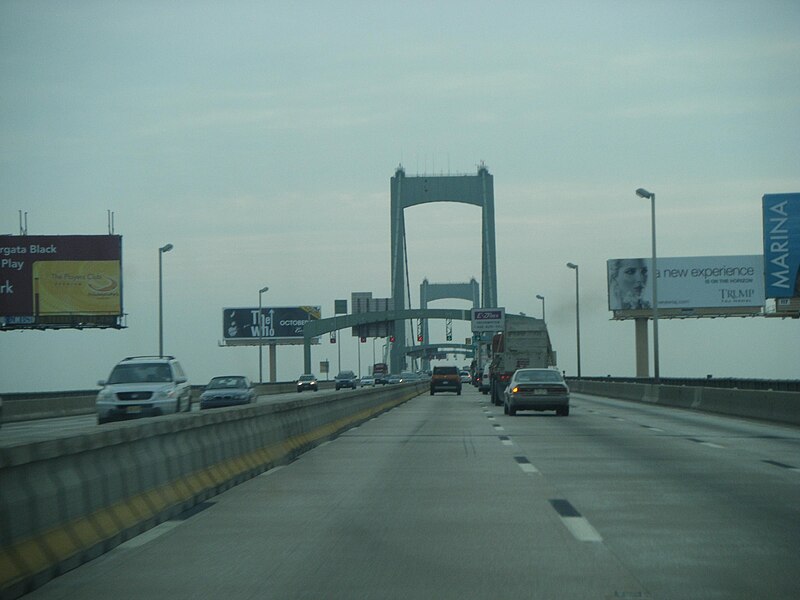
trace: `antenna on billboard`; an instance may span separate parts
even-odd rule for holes
[[[20,235],[27,235],[27,217],[28,213],[21,210],[19,210],[20,230]]]
[[[107,210],[108,228],[109,235],[113,235],[114,233],[114,212],[109,209]]]

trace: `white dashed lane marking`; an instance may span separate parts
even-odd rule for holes
[[[596,529],[565,499],[553,499],[549,501],[567,528],[578,541],[587,542],[602,542],[602,537]]]
[[[529,461],[526,457],[520,456],[515,456],[514,458],[523,472],[530,473],[539,473],[538,469],[532,464]]]

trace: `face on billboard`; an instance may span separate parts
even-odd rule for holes
[[[639,258],[632,259],[615,259],[608,262],[609,306],[611,310],[622,310],[651,308],[651,302],[652,294],[644,295],[647,287],[649,272],[649,267],[645,259]]]

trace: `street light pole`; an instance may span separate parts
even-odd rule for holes
[[[579,298],[579,270],[578,265],[569,262],[566,266],[571,269],[575,269],[576,283],[576,318],[577,340],[577,376],[579,380],[581,377],[581,359],[580,336],[580,321]]]
[[[542,320],[545,321],[545,297],[537,294],[536,298],[541,300],[542,304]]]
[[[262,312],[262,294],[269,290],[268,285],[259,290],[259,308],[258,315],[259,337],[259,383],[263,384],[263,361],[262,357],[263,345],[264,320]]]
[[[162,265],[162,255],[167,252],[173,249],[173,245],[169,243],[164,246],[159,248],[159,357],[163,357],[163,288]]]
[[[651,199],[651,219],[652,241],[652,274],[651,274],[653,293],[652,305],[653,325],[653,340],[654,348],[653,352],[654,362],[654,383],[658,384],[660,380],[659,355],[658,324],[658,303],[657,288],[658,276],[657,265],[656,242],[655,193],[651,193],[641,187],[635,191],[639,197]]]

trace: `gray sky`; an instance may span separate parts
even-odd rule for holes
[[[609,320],[605,260],[650,253],[650,204],[633,193],[640,186],[657,193],[659,256],[762,254],[761,195],[800,191],[800,5],[796,2],[346,2],[3,2],[0,6],[0,233],[18,233],[18,210],[28,211],[28,234],[105,234],[109,208],[123,240],[124,307],[129,328],[121,331],[0,332],[0,391],[89,389],[126,355],[158,353],[157,290],[158,247],[170,242],[176,248],[164,257],[165,350],[179,357],[194,384],[230,371],[258,377],[257,349],[220,348],[223,306],[258,306],[258,289],[268,284],[265,306],[322,305],[324,317],[332,314],[334,300],[358,290],[390,295],[389,180],[401,162],[408,175],[474,173],[482,160],[494,175],[499,299],[507,311],[541,316],[537,293],[546,297],[548,323],[561,368],[575,373],[574,272],[564,266],[570,260],[581,267],[581,337],[583,374],[634,376],[634,323]],[[800,321],[738,318],[663,322],[660,327],[661,376],[800,377]],[[422,279],[454,283],[480,277],[480,208],[442,202],[406,211],[413,305]],[[302,371],[302,350],[282,347],[278,356],[278,379],[291,380]],[[356,340],[346,335],[341,367],[356,369]],[[336,348],[326,342],[312,351],[313,365],[328,357],[336,369]],[[463,300],[435,302],[432,307],[469,308]],[[469,335],[466,324],[455,323],[455,341]],[[363,370],[372,360],[372,343],[363,346]],[[443,322],[430,328],[443,341]]]

